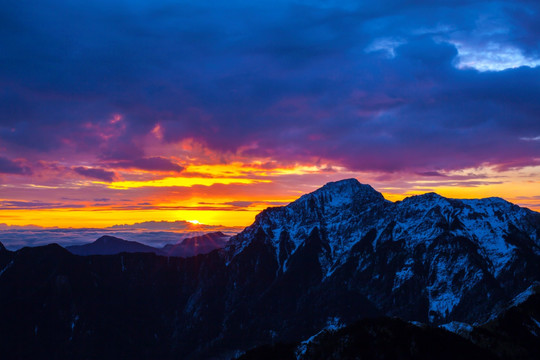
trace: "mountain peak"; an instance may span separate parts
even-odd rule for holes
[[[369,185],[360,183],[356,178],[349,178],[333,182],[330,182],[318,189],[301,197],[296,202],[302,203],[304,201],[314,198],[325,199],[326,203],[334,207],[339,207],[350,204],[354,202],[377,202],[384,201],[384,197]]]
[[[362,185],[356,178],[345,178],[347,179],[343,179],[331,182],[326,183],[323,187],[341,186],[346,185],[351,185],[355,186]]]
[[[105,235],[100,237],[93,243],[100,244],[114,244],[119,243],[126,242],[126,240],[112,236],[108,235]]]
[[[211,232],[204,234],[204,235],[212,237],[229,237],[221,231],[217,231],[215,232]]]
[[[160,250],[147,245],[133,241],[129,241],[112,236],[106,235],[99,237],[96,241],[82,245],[75,245],[66,247],[67,250],[76,255],[109,255],[124,252],[137,252],[156,253]]]
[[[314,192],[321,191],[336,191],[355,192],[365,187],[372,189],[371,186],[362,184],[355,178],[347,178],[349,179],[344,179],[337,181],[327,183],[323,186]]]

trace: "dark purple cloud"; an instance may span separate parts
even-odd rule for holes
[[[85,206],[80,204],[56,203],[37,201],[0,201],[0,207],[4,209],[28,210],[39,209],[47,209],[70,208],[81,208]]]
[[[425,177],[447,177],[447,175],[441,173],[436,171],[428,171],[424,172],[420,172],[416,174]]]
[[[238,207],[245,208],[255,204],[255,202],[247,201],[233,201],[231,202],[226,202],[223,204],[228,205],[235,207]]]
[[[76,173],[85,177],[104,181],[106,182],[110,182],[114,181],[115,177],[115,173],[111,171],[103,170],[105,169],[95,168],[80,167],[76,167],[72,169]]]
[[[540,156],[540,141],[524,141],[540,136],[540,66],[481,72],[459,66],[474,60],[482,64],[514,67],[540,60],[540,3],[528,1],[482,1],[470,2],[384,1],[380,2],[258,1],[250,5],[236,1],[208,4],[193,1],[125,2],[100,0],[84,3],[32,1],[10,1],[0,9],[0,144],[7,148],[6,156],[39,160],[63,152],[69,159],[91,155],[100,167],[112,166],[157,171],[182,171],[182,167],[161,156],[147,156],[144,139],[159,123],[166,143],[193,138],[218,151],[232,151],[255,144],[244,154],[290,161],[323,158],[352,169],[390,172],[407,170],[425,174],[486,164],[536,165]],[[84,169],[78,174],[111,182],[114,174],[103,169]],[[110,122],[115,113],[122,115],[122,121]]]
[[[182,172],[184,168],[168,159],[161,157],[151,157],[149,158],[140,158],[132,160],[121,161],[110,164],[111,167],[120,168],[135,168],[143,170],[152,171],[163,171]]]
[[[4,157],[0,157],[0,173],[9,174],[30,175],[32,172],[30,168],[21,164],[20,162],[17,162]]]

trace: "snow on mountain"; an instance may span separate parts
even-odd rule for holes
[[[535,294],[540,293],[540,282],[536,282],[532,284],[525,290],[512,299],[510,306],[517,306],[523,303],[530,297]]]
[[[434,193],[409,197],[402,201],[394,203],[388,201],[370,186],[361,184],[355,178],[330,183],[312,193],[304,195],[294,202],[284,207],[269,208],[257,216],[255,223],[238,236],[231,239],[230,245],[236,248],[235,255],[246,245],[245,241],[261,227],[269,235],[279,257],[279,243],[282,232],[287,232],[293,245],[293,252],[305,239],[315,226],[321,228],[326,234],[332,260],[331,265],[338,261],[371,229],[377,230],[374,246],[381,241],[403,239],[407,247],[414,247],[421,243],[428,243],[446,231],[455,236],[464,236],[473,240],[483,254],[487,256],[493,265],[493,271],[496,275],[511,259],[516,247],[505,240],[510,224],[526,233],[539,245],[534,251],[540,255],[540,242],[535,228],[523,220],[532,212],[498,198],[477,199],[469,200],[448,199]],[[391,227],[391,235],[386,231]]]
[[[348,179],[342,181],[329,183],[312,193],[304,195],[292,203],[284,207],[277,207],[269,208],[257,215],[255,223],[237,236],[232,238],[229,243],[234,255],[238,254],[261,227],[270,237],[270,241],[276,249],[278,258],[283,258],[283,248],[280,244],[285,237],[291,246],[290,253],[294,252],[316,226],[320,229],[330,249],[329,255],[331,259],[341,258],[365,233],[367,229],[357,225],[366,224],[374,218],[376,208],[388,203],[381,194],[375,191],[371,186],[361,184],[355,179]],[[321,257],[326,272],[328,272],[333,262]],[[285,266],[285,262],[279,265]]]
[[[357,276],[366,280],[373,288],[366,295],[375,302],[396,301],[418,288],[417,296],[427,302],[426,315],[428,321],[438,323],[450,320],[467,320],[466,305],[473,294],[485,291],[486,302],[493,305],[500,300],[489,298],[513,296],[516,288],[503,295],[509,278],[519,272],[527,279],[535,265],[521,263],[526,258],[537,258],[540,254],[540,214],[520,207],[498,198],[470,200],[448,199],[434,193],[412,196],[395,203],[388,201],[370,186],[359,183],[355,178],[330,183],[284,207],[268,208],[257,216],[254,223],[228,242],[226,255],[230,261],[239,254],[262,232],[265,242],[273,248],[281,272],[287,272],[289,260],[306,240],[315,227],[320,230],[322,245],[318,258],[325,281],[330,281],[335,272],[349,263],[355,262]],[[398,309],[390,315],[404,315]]]

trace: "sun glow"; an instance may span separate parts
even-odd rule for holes
[[[154,180],[130,181],[119,181],[110,183],[98,182],[95,183],[103,184],[112,189],[124,189],[148,187],[191,187],[197,185],[210,186],[216,184],[222,184],[226,185],[233,184],[250,184],[258,182],[268,182],[268,180],[260,180],[240,178],[207,178],[185,177],[166,177],[166,178]]]
[[[185,219],[194,226],[202,225],[247,226],[251,224],[258,213],[268,207],[285,205],[331,181],[355,177],[362,183],[371,185],[389,201],[399,201],[406,197],[433,191],[450,198],[477,198],[498,196],[522,206],[538,211],[540,206],[538,175],[540,167],[503,170],[490,167],[434,172],[429,175],[403,173],[385,174],[353,171],[324,162],[280,164],[269,159],[205,164],[194,160],[196,164],[190,165],[174,158],[185,170],[174,176],[170,173],[142,171],[127,169],[115,170],[119,180],[111,183],[75,177],[33,184],[3,184],[0,188],[5,190],[0,198],[0,224],[19,226],[33,224],[45,227],[51,226],[81,228],[101,228],[115,225],[149,221],[173,221]]]

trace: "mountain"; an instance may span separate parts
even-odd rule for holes
[[[230,237],[219,231],[210,233],[199,236],[187,238],[176,244],[168,244],[161,249],[161,252],[168,256],[188,257],[200,254],[205,254],[217,249],[223,248],[226,244],[229,238]]]
[[[124,253],[152,253],[165,256],[186,257],[194,256],[200,254],[205,254],[224,247],[229,237],[221,232],[213,232],[198,236],[184,239],[180,242],[176,244],[169,244],[160,249],[137,242],[133,241],[129,241],[112,236],[102,236],[92,243],[81,245],[66,246],[66,249],[76,255],[81,255],[85,256],[92,255],[110,255]]]
[[[112,236],[105,235],[100,237],[95,241],[89,244],[68,246],[66,248],[67,250],[76,255],[81,255],[85,256],[90,255],[110,255],[122,253],[159,253],[159,250],[153,247],[134,241],[128,241]]]
[[[474,200],[448,199],[432,193],[411,197],[395,203],[389,201],[368,185],[350,179],[328,184],[284,207],[269,208],[258,215],[253,224],[229,240],[224,248],[202,255],[185,258],[167,257],[146,253],[78,257],[55,245],[0,252],[0,307],[1,329],[0,346],[20,358],[41,357],[46,353],[52,358],[136,357],[201,359],[237,357],[246,350],[265,344],[293,344],[306,340],[334,323],[345,326],[379,317],[398,317],[404,322],[414,321],[454,329],[473,329],[494,334],[486,337],[485,344],[498,336],[510,347],[530,349],[535,338],[529,338],[522,347],[505,320],[486,328],[478,328],[504,315],[512,301],[540,279],[540,214],[497,198]],[[409,324],[372,325],[383,333],[386,325],[395,339],[410,345],[427,334],[415,331],[408,338]],[[535,324],[526,314],[518,316],[522,331]],[[435,338],[442,341],[444,335],[437,331]],[[474,346],[482,347],[482,341],[473,342]],[[520,358],[515,352],[507,358]]]
[[[473,322],[486,320],[497,307],[530,285],[540,275],[540,214],[517,206],[498,198],[475,200],[448,199],[433,193],[410,197],[395,203],[390,202],[368,185],[363,185],[354,179],[329,184],[285,207],[267,209],[257,216],[255,223],[229,242],[227,256],[230,261],[258,242],[266,244],[279,278],[286,277],[291,268],[300,258],[305,262],[310,237],[316,236],[320,244],[317,249],[311,247],[311,264],[319,273],[317,283],[324,287],[340,284],[350,292],[363,294],[385,314],[434,324],[455,321]]]

